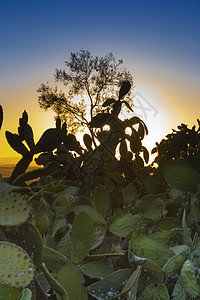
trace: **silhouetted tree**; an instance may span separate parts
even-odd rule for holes
[[[66,87],[66,93],[59,91],[57,87],[54,88],[49,86],[49,84],[41,84],[38,90],[39,94],[38,101],[41,108],[45,110],[52,109],[60,117],[67,122],[67,128],[75,133],[78,129],[84,128],[86,126],[89,128],[89,124],[92,118],[98,113],[102,111],[102,103],[108,98],[116,94],[122,82],[128,79],[131,84],[133,83],[132,74],[124,68],[120,68],[120,66],[123,62],[122,60],[116,61],[112,53],[110,53],[102,57],[93,56],[89,51],[81,50],[76,53],[71,53],[69,61],[65,61],[65,65],[67,66],[67,70],[63,69],[56,69],[55,74],[55,81],[63,83]],[[130,92],[126,97],[127,102],[131,103]],[[91,132],[93,129],[90,128]]]

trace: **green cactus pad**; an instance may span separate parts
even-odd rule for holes
[[[14,287],[20,288],[21,287],[27,287],[33,278],[35,274],[35,267],[31,259],[25,250],[15,244],[7,242],[0,242],[0,282],[7,285]]]
[[[12,242],[17,244],[27,251],[27,252],[33,261],[35,265],[39,265],[42,263],[43,259],[43,255],[44,251],[43,246],[43,241],[41,235],[38,230],[32,223],[28,222],[26,222],[26,223],[19,226],[11,227],[9,231],[9,240]]]
[[[9,285],[0,284],[0,300],[6,300],[4,299],[10,300],[14,299],[15,300],[20,300],[21,298],[21,291],[20,293],[19,289],[8,286]]]
[[[24,195],[14,192],[11,191],[7,192],[2,191],[0,194],[0,225],[3,226],[14,226],[19,225],[24,223],[31,217],[32,213],[32,208],[30,204],[27,201]]]
[[[35,179],[39,177],[46,176],[53,174],[56,171],[57,167],[57,163],[55,161],[51,161],[43,168],[38,168],[31,171],[26,172],[18,176],[12,183],[14,185],[20,185],[24,183],[26,181]]]

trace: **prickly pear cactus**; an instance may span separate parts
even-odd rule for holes
[[[17,244],[25,250],[29,255],[33,261],[35,265],[39,265],[38,266],[42,263],[43,259],[43,251],[44,253],[43,245],[43,241],[41,236],[39,232],[35,226],[31,223],[30,222],[26,222],[26,223],[19,226],[14,226],[9,228],[9,232],[7,234],[8,237],[11,242]]]
[[[35,145],[34,140],[33,131],[31,127],[28,123],[28,115],[26,111],[24,109],[23,115],[22,113],[22,118],[19,119],[19,123],[18,132],[21,139],[23,141],[25,140],[30,149],[30,150],[34,150],[33,149]]]
[[[2,125],[3,119],[3,110],[1,104],[0,107],[0,130]]]
[[[22,143],[21,138],[19,135],[11,133],[12,132],[7,131],[5,132],[6,138],[8,143],[13,149],[14,150],[23,156],[23,157],[27,155],[29,152],[25,145]]]
[[[53,174],[57,169],[57,162],[53,161],[51,162],[49,162],[44,168],[40,168],[30,171],[24,173],[19,175],[12,183],[14,185],[20,185],[24,183],[26,181],[38,178],[38,177],[47,176]]]
[[[14,226],[22,224],[26,222],[31,217],[32,213],[32,209],[31,205],[27,202],[26,197],[21,194],[14,192],[10,191],[8,192],[2,191],[0,194],[0,225],[3,226]]]
[[[26,251],[17,245],[12,243],[6,242],[0,242],[0,282],[7,285],[14,287],[20,288],[21,287],[27,287],[33,278],[35,274],[35,266],[34,266],[32,261]]]
[[[9,285],[0,284],[0,300],[6,300],[4,299],[10,300],[14,299],[15,300],[19,300],[21,299],[21,295],[22,295],[20,291],[19,290],[19,289],[8,286]]]

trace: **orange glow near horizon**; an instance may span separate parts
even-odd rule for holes
[[[139,91],[142,96],[147,100],[148,104],[142,103],[148,106],[149,102],[157,112],[156,116],[151,115],[154,113],[149,111],[145,118],[135,98],[134,103],[133,109],[136,116],[137,114],[146,124],[149,130],[149,134],[144,139],[143,143],[149,151],[155,146],[155,142],[159,142],[167,134],[171,132],[172,128],[176,129],[177,126],[181,123],[187,124],[191,127],[196,124],[196,120],[199,116],[199,101],[198,103],[199,92],[197,87],[184,85],[184,83],[177,82],[165,78],[158,81],[157,78],[148,78],[138,76],[138,82],[136,82],[135,92]],[[45,112],[40,109],[37,102],[37,96],[35,84],[24,87],[19,86],[10,86],[10,89],[2,90],[1,94],[3,101],[1,104],[4,112],[4,118],[2,127],[0,133],[1,148],[0,151],[0,158],[7,157],[21,157],[18,153],[13,150],[8,144],[5,137],[5,131],[7,130],[13,133],[17,133],[19,119],[25,109],[28,113],[29,119],[29,124],[33,127],[35,141],[36,143],[45,130],[51,127],[55,127],[54,117],[54,113],[50,111]],[[77,139],[81,142],[81,135],[77,135]],[[192,99],[194,105],[190,105],[190,99]]]

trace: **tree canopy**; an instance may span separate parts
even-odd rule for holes
[[[62,119],[67,121],[68,130],[75,132],[79,129],[86,127],[88,127],[91,120],[96,114],[102,111],[102,104],[108,98],[115,96],[122,82],[128,80],[133,87],[133,78],[129,71],[125,68],[121,66],[124,60],[116,60],[112,53],[107,54],[101,57],[93,56],[88,50],[81,50],[75,53],[71,52],[69,61],[65,61],[66,69],[56,69],[54,74],[56,83],[62,83],[66,89],[66,92],[59,91],[58,87],[52,87],[48,84],[41,84],[37,91],[39,92],[38,101],[41,108],[45,110],[51,109]],[[132,104],[132,100],[129,92],[126,99],[129,104]]]

